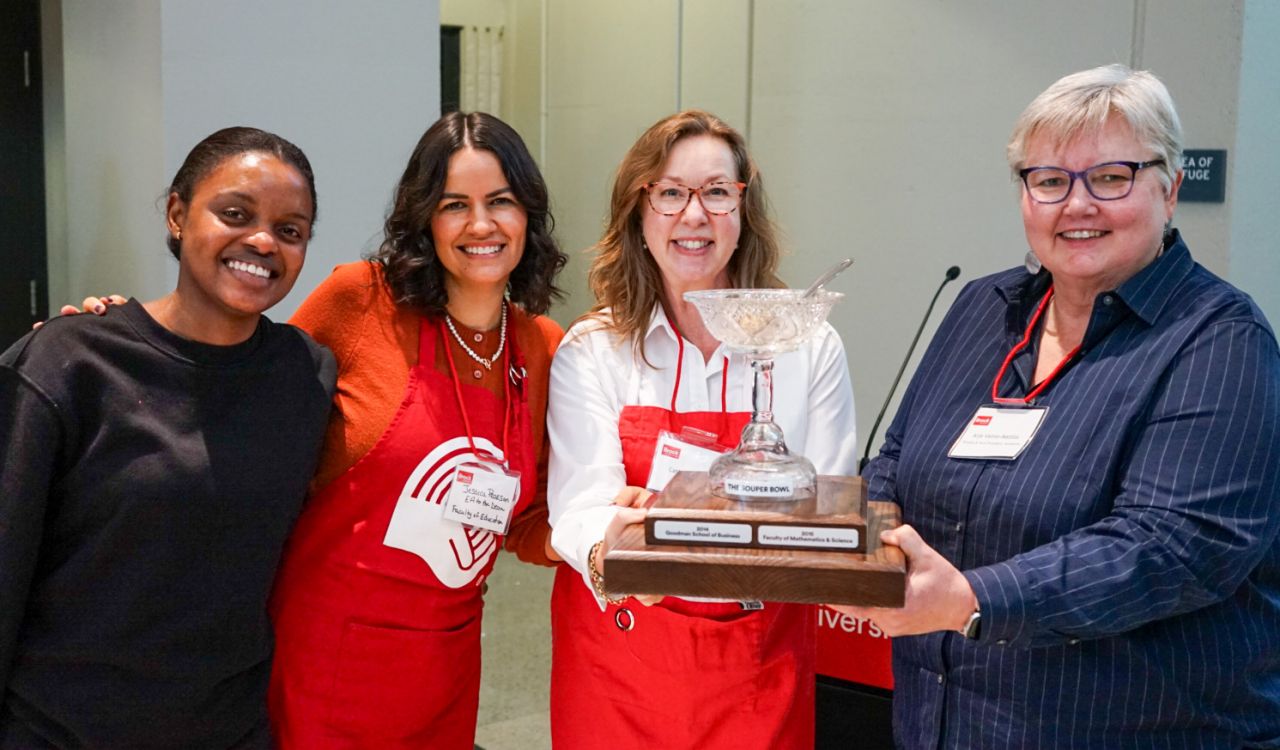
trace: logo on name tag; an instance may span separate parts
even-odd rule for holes
[[[670,445],[664,445],[661,450],[663,455],[674,459],[678,459],[681,453],[680,448]]]
[[[456,481],[461,484],[468,485],[473,482],[474,476],[471,472],[463,470],[458,470],[456,473]]]
[[[989,425],[992,420],[992,417],[988,415],[980,415],[975,418],[973,425],[976,426],[985,426]]]

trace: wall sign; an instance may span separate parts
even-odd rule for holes
[[[1227,150],[1198,150],[1188,149],[1183,152],[1181,167],[1185,173],[1178,197],[1181,202],[1196,202],[1223,203],[1225,199],[1225,183],[1227,160]]]

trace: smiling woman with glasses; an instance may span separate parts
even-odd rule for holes
[[[670,473],[654,470],[665,460],[676,469],[707,468],[679,461],[693,455],[712,456],[735,446],[751,410],[750,366],[711,336],[683,292],[716,288],[776,287],[779,249],[759,173],[740,133],[707,112],[689,111],[667,117],[650,127],[624,156],[615,180],[609,222],[588,276],[597,301],[593,311],[570,329],[552,364],[548,417],[551,452],[547,498],[555,548],[568,563],[557,570],[552,601],[551,733],[556,750],[638,750],[656,748],[811,750],[814,745],[816,614],[812,605],[692,600],[646,596],[615,599],[603,593],[600,562],[624,526],[643,517],[639,508],[621,507],[661,490]],[[792,449],[810,458],[822,473],[852,475],[857,470],[853,398],[843,347],[834,329],[826,324],[800,350],[779,356],[774,367],[774,411]]]
[[[1011,173],[1020,180],[1020,212],[1035,262],[974,281],[961,292],[917,369],[879,455],[866,468],[870,496],[900,502],[906,524],[887,535],[909,557],[906,607],[900,610],[854,610],[894,637],[894,735],[902,747],[984,747],[1274,747],[1280,728],[1280,576],[1280,358],[1274,333],[1250,298],[1198,265],[1172,222],[1180,181],[1181,128],[1168,91],[1153,75],[1113,65],[1066,76],[1035,99],[1018,120],[1007,150]]]

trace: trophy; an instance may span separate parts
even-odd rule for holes
[[[717,459],[709,469],[711,491],[719,497],[745,501],[792,501],[813,498],[817,490],[817,473],[809,460],[788,450],[780,427],[772,419],[772,372],[775,356],[796,349],[818,329],[842,294],[819,289],[812,293],[794,289],[722,289],[686,293],[683,297],[697,308],[708,331],[732,351],[744,354],[750,363],[754,374],[751,420],[743,429],[738,447]]]
[[[604,589],[615,594],[658,594],[755,601],[760,600],[900,607],[904,602],[905,560],[899,549],[879,544],[879,531],[900,524],[900,512],[894,503],[868,501],[866,484],[860,477],[818,476],[811,461],[789,451],[772,413],[772,372],[776,355],[796,349],[818,330],[842,294],[822,290],[820,284],[848,265],[847,260],[807,289],[721,289],[686,293],[683,297],[697,308],[708,330],[730,350],[745,355],[753,369],[752,419],[743,429],[738,448],[717,458],[706,472],[679,471],[649,505],[644,523],[627,527],[604,559]]]

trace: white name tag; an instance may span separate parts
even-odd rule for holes
[[[678,471],[707,471],[715,459],[722,455],[722,451],[710,447],[694,444],[668,431],[661,431],[656,444],[646,488],[653,492],[661,492]]]
[[[719,522],[655,520],[653,526],[654,536],[659,539],[671,541],[713,543],[734,543],[747,544],[752,541],[752,527],[748,524]]]
[[[948,457],[963,459],[995,459],[1010,460],[1016,458],[1028,445],[1038,430],[1047,412],[1047,407],[1026,407],[1014,408],[995,406],[983,406],[978,409],[948,453]]]
[[[860,543],[858,529],[840,528],[769,525],[761,525],[758,529],[758,542],[762,545],[779,545],[805,547],[819,547],[829,549],[856,549]]]
[[[724,484],[725,492],[730,495],[788,499],[794,496],[795,489],[792,481],[781,479],[759,480],[751,480],[743,481],[726,478]]]
[[[506,533],[519,493],[520,477],[518,472],[508,472],[498,465],[467,462],[459,465],[455,472],[452,484],[443,503],[444,517],[470,527],[488,530],[498,534]]]

